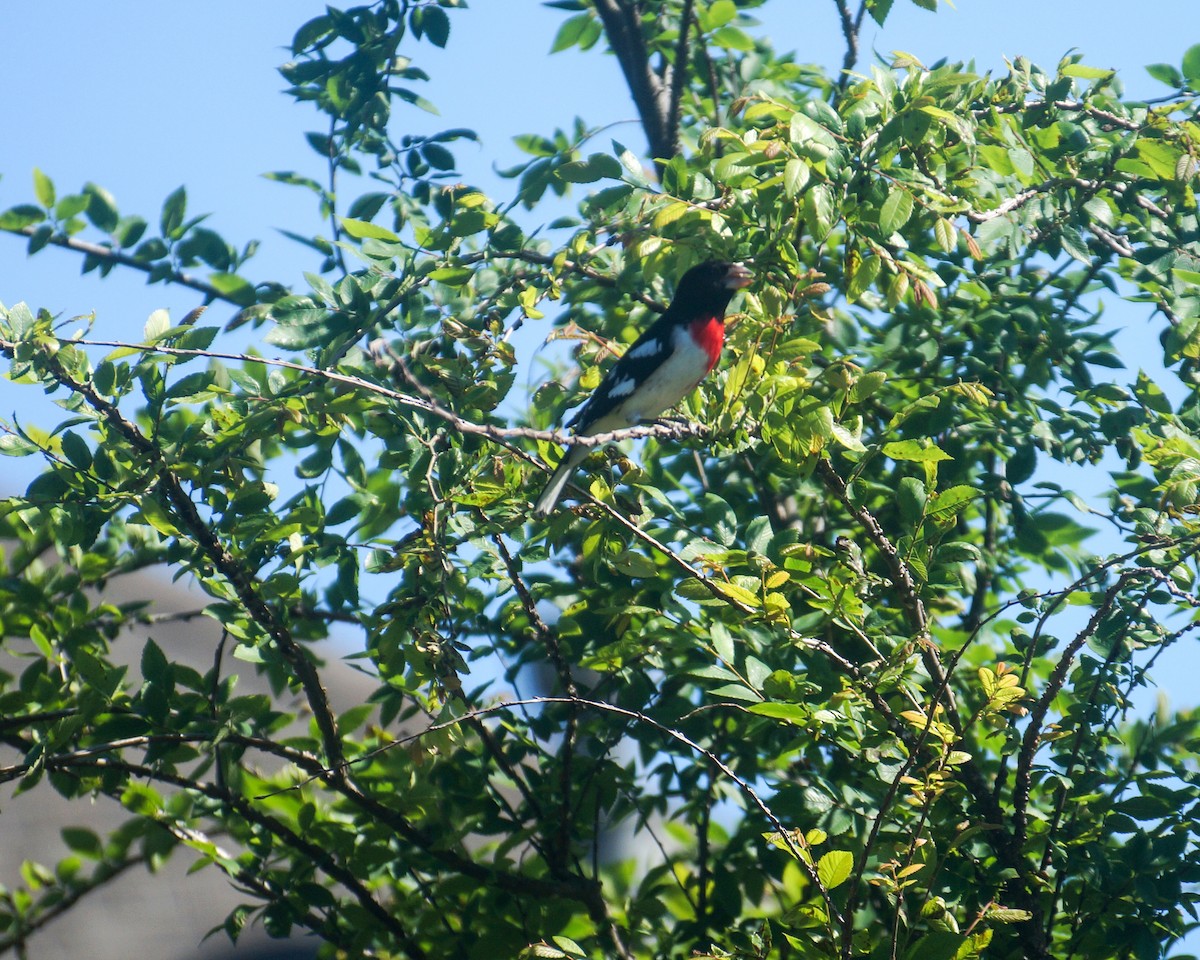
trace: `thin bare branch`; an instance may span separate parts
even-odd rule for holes
[[[164,264],[160,261],[148,261],[137,258],[121,250],[63,234],[54,234],[46,241],[51,245],[70,250],[107,262],[134,269],[149,274],[163,271]],[[196,276],[181,270],[167,269],[163,278],[171,283],[198,291],[209,300],[220,300],[242,308],[246,305]],[[32,225],[6,231],[15,234],[30,237],[39,228]]]

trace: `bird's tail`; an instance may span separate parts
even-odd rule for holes
[[[539,496],[534,506],[534,514],[539,517],[544,517],[553,511],[576,467],[587,455],[591,448],[581,445],[573,445],[566,453],[544,489]]]

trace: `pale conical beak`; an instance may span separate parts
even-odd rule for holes
[[[753,280],[753,273],[741,263],[734,263],[729,267],[724,280],[724,284],[727,288],[734,289],[741,289],[750,285]]]

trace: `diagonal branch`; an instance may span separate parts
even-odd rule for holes
[[[148,274],[156,274],[163,270],[164,263],[143,260],[117,249],[63,234],[52,234],[47,241],[49,244],[74,251],[103,261],[138,270]],[[181,270],[169,269],[162,278],[169,282],[195,290],[205,295],[206,299],[224,301],[243,309],[246,304],[223,292],[200,278]],[[32,238],[37,226],[27,226],[7,231]]]
[[[214,359],[266,365],[292,370],[312,377],[339,383],[382,396],[403,406],[433,415],[447,422],[461,432],[497,440],[524,439],[554,443],[566,446],[596,447],[625,440],[647,438],[680,439],[705,435],[703,425],[685,422],[661,422],[629,427],[586,436],[560,431],[518,427],[502,427],[467,420],[433,400],[404,393],[360,377],[280,359],[216,351],[120,341],[60,338],[58,342],[64,345],[95,346],[130,349],[173,356]],[[17,346],[17,342],[0,339],[0,350],[10,352]]]
[[[91,383],[78,380],[64,367],[58,355],[45,357],[47,371],[56,382],[80,398],[146,462],[149,474],[156,477],[155,485],[174,512],[183,530],[196,544],[207,559],[230,585],[251,618],[267,635],[293,671],[303,690],[321,735],[328,761],[335,769],[344,769],[345,761],[336,721],[318,671],[301,646],[262,595],[258,581],[232,554],[204,519],[176,472],[165,462],[158,446],[120,412],[116,406],[99,394]],[[16,343],[0,340],[0,351],[15,358]]]
[[[151,855],[147,852],[141,852],[117,861],[101,862],[90,876],[82,880],[76,879],[66,891],[52,887],[44,893],[40,900],[31,905],[20,921],[7,936],[0,938],[0,955],[14,948],[18,957],[22,956],[22,948],[29,936],[51,923],[72,908],[87,895],[102,888],[131,868],[148,862]]]
[[[931,717],[935,705],[940,702],[945,708],[947,718],[961,742],[965,744],[967,735],[949,682],[950,674],[930,640],[928,613],[908,565],[870,511],[852,501],[845,483],[827,458],[821,457],[817,463],[817,472],[826,486],[861,526],[882,557],[889,571],[889,579],[899,598],[900,606],[921,652],[922,662],[934,686],[934,699],[929,711]],[[1004,864],[1013,869],[1022,883],[1012,882],[1012,895],[1021,908],[1030,911],[1032,919],[1017,926],[1027,954],[1031,959],[1048,956],[1042,932],[1043,911],[1039,900],[1031,890],[1028,876],[1030,871],[1019,840],[1020,829],[1011,832],[1003,826],[1006,819],[977,762],[969,759],[957,768],[959,777],[975,801],[976,806],[985,821],[997,828],[989,831],[988,840]],[[975,751],[968,745],[963,748],[973,755]]]

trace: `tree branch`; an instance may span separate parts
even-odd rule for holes
[[[858,59],[859,41],[859,28],[865,7],[865,0],[860,6],[857,21],[851,13],[846,0],[834,0],[838,13],[844,38],[846,42],[846,51],[843,59],[842,70],[837,84],[838,90],[844,90],[848,84],[850,73]]]
[[[673,65],[670,72],[670,88],[667,127],[667,136],[672,146],[671,156],[679,153],[679,135],[681,119],[681,106],[689,64],[690,50],[690,37],[694,23],[694,0],[685,0],[681,18]]]
[[[1145,570],[1136,569],[1123,572],[1105,592],[1104,596],[1085,626],[1064,650],[1049,678],[1041,695],[1031,709],[1023,737],[1014,775],[1013,794],[1013,816],[1018,842],[1023,843],[1026,837],[1027,819],[1026,813],[1031,789],[1034,757],[1041,742],[1045,718],[1051,704],[1061,690],[1080,650],[1094,635],[1111,611],[1125,585],[1131,580],[1146,576]]]
[[[826,485],[858,522],[883,558],[922,657],[922,662],[935,687],[935,695],[928,711],[930,720],[939,701],[944,705],[947,718],[958,737],[973,756],[949,681],[950,675],[930,641],[928,615],[910,570],[873,515],[850,500],[846,486],[829,461],[823,457],[818,460],[817,471]],[[1005,817],[978,764],[972,759],[957,767],[959,776],[974,800],[986,822],[996,825],[997,829],[989,831],[988,840],[1004,863],[1016,871],[1022,882],[1011,887],[1022,909],[1030,911],[1031,919],[1018,926],[1028,956],[1039,958],[1047,955],[1042,929],[1043,911],[1028,884],[1029,866],[1023,857],[1022,845],[1015,836],[1003,828]]]
[[[157,273],[163,266],[162,262],[142,260],[117,249],[62,234],[54,234],[46,241],[51,245],[67,249],[111,263],[135,269],[148,274]],[[175,284],[193,289],[203,294],[209,300],[220,300],[241,308],[247,306],[192,274],[180,270],[170,269],[164,278]],[[37,226],[27,226],[5,232],[31,237],[36,230]]]
[[[42,902],[47,902],[45,908],[38,913],[38,904],[32,904],[14,925],[14,931],[0,940],[0,955],[15,948],[19,956],[27,938],[52,922],[73,907],[88,894],[97,890],[118,877],[132,867],[146,863],[151,855],[143,852],[116,862],[103,862],[97,866],[92,875],[83,880],[72,880],[72,886],[64,891],[51,887]]]
[[[671,137],[669,95],[660,78],[651,67],[649,55],[642,32],[640,12],[635,0],[594,0],[594,5],[602,23],[610,46],[617,59],[625,78],[647,137],[650,153],[657,165],[675,155],[677,148]]]
[[[269,637],[293,671],[303,690],[321,734],[327,758],[333,767],[342,768],[345,762],[336,720],[316,668],[268,603],[260,595],[258,582],[227,549],[203,518],[177,475],[164,460],[158,446],[148,438],[111,403],[99,394],[91,383],[78,381],[66,371],[58,356],[45,355],[46,370],[55,381],[81,398],[147,462],[148,474],[156,476],[156,485],[175,513],[178,520],[205,556],[232,587],[249,615]],[[16,344],[0,339],[0,349],[14,359]]]

